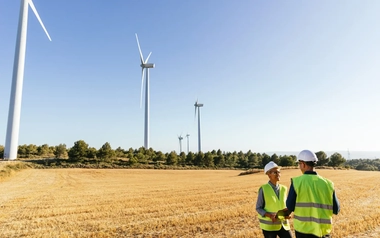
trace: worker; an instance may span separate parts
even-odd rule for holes
[[[264,173],[268,176],[269,180],[267,184],[262,185],[259,189],[258,194],[256,205],[256,210],[259,214],[260,227],[262,231],[265,238],[276,238],[277,236],[281,238],[291,238],[292,236],[288,219],[291,217],[287,214],[286,203],[287,187],[283,185],[279,184],[280,179],[281,175],[280,168],[277,164],[272,161],[265,165],[264,169]]]
[[[302,175],[291,179],[291,185],[286,203],[288,210],[294,212],[293,217],[293,222],[296,238],[325,238],[330,237],[332,229],[332,218],[333,214],[338,214],[340,209],[340,205],[335,192],[333,182],[317,174],[315,169],[318,159],[315,153],[309,150],[304,150],[299,153],[297,159]]]

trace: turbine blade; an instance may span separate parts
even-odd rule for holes
[[[152,52],[151,51],[145,61],[145,65],[147,63],[150,57]]]
[[[144,68],[142,68],[142,76],[141,87],[140,102],[140,109],[142,106],[142,102],[143,92],[144,78]]]
[[[36,16],[41,25],[47,36],[50,41],[51,41],[51,39],[41,19],[32,1],[33,0],[27,0],[28,3],[31,8]]]
[[[144,64],[143,56],[142,53],[139,42],[138,37],[136,32],[135,34],[137,42],[140,55],[141,64]]]

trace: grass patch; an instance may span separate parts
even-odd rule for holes
[[[16,161],[3,161],[1,162],[0,163],[0,180],[3,180],[9,177],[10,177],[19,171],[26,169],[31,167],[28,163]]]

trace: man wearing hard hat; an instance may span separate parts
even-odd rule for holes
[[[278,236],[281,238],[291,238],[292,236],[288,219],[291,217],[287,214],[286,203],[285,205],[286,199],[287,189],[284,185],[280,185],[279,182],[281,175],[279,166],[272,161],[265,165],[264,169],[264,173],[268,176],[269,182],[263,185],[259,188],[256,206],[256,210],[259,214],[260,227],[262,230],[265,238],[275,238]]]
[[[335,193],[333,182],[317,174],[315,167],[318,160],[316,154],[309,150],[304,150],[299,153],[297,160],[303,175],[291,179],[291,184],[286,204],[289,211],[294,211],[294,225],[295,233],[297,238],[325,238],[329,237],[332,229],[332,214],[338,214],[340,209],[340,205]]]

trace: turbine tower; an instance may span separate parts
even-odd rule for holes
[[[197,113],[197,107],[198,109],[198,152],[201,152],[201,122],[200,107],[203,107],[203,104],[198,103],[198,100],[197,100],[194,105],[195,107],[195,115],[194,113],[195,117]]]
[[[189,153],[189,138],[190,134],[188,134],[186,135],[187,139],[187,153]]]
[[[149,149],[149,70],[150,68],[154,68],[156,66],[152,63],[148,63],[148,61],[152,52],[149,53],[148,57],[144,60],[142,52],[140,46],[137,34],[135,34],[140,55],[141,64],[140,65],[142,69],[141,93],[140,98],[140,108],[141,106],[143,92],[144,78],[144,68],[146,72],[145,93],[145,113],[144,132],[144,145],[145,149]]]
[[[179,137],[178,135],[180,149],[180,154],[182,151],[182,140],[183,138],[181,134]]]
[[[28,7],[30,6],[50,41],[51,39],[32,1],[33,0],[21,0],[19,20],[18,27],[14,61],[12,81],[9,109],[7,130],[5,146],[4,153],[4,160],[13,160],[17,158],[18,141],[19,137],[20,117],[21,110],[22,92],[24,73],[25,59],[26,45],[27,31],[28,11]]]

